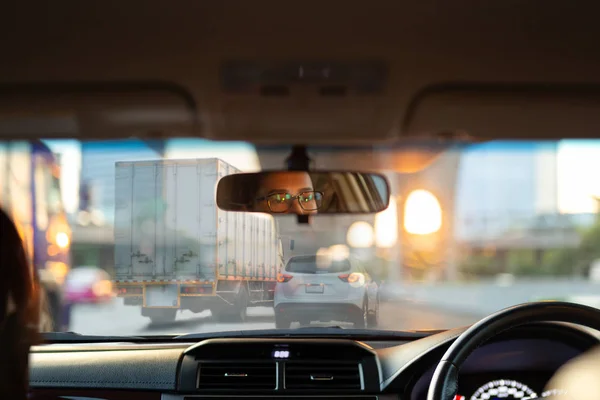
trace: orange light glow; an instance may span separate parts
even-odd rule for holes
[[[416,235],[426,235],[434,233],[440,230],[442,223],[442,208],[437,198],[430,191],[419,189],[411,192],[407,197],[404,208],[404,228],[408,233]]]

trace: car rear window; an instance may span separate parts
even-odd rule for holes
[[[347,259],[341,260],[334,260],[328,257],[323,257],[310,256],[306,257],[296,257],[291,259],[286,266],[286,272],[315,274],[324,273],[337,273],[346,272],[351,269],[351,265]]]

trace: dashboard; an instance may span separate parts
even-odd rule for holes
[[[340,397],[361,400],[424,400],[434,368],[444,352],[464,328],[399,339],[355,338],[347,337],[331,338],[267,337],[206,339],[198,342],[49,344],[35,347],[31,353],[30,382],[32,400],[45,400],[62,398],[173,400],[241,398],[250,399],[331,399]],[[534,396],[542,396],[546,383],[559,367],[599,342],[595,334],[576,326],[556,323],[544,323],[513,329],[480,346],[467,360],[460,372],[457,400],[525,399]]]

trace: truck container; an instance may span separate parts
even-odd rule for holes
[[[197,313],[208,309],[219,319],[244,320],[248,306],[272,304],[276,279],[283,263],[283,252],[275,221],[270,215],[221,211],[216,204],[216,186],[219,178],[240,171],[220,159],[211,159],[116,162],[115,213],[115,284],[118,297],[124,297],[124,304],[140,307],[142,315],[149,317],[154,322],[167,322],[175,319],[177,310],[187,309]]]

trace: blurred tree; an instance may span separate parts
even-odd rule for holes
[[[594,225],[585,229],[580,229],[574,226],[567,226],[562,229],[580,233],[581,241],[577,248],[558,248],[544,251],[541,262],[536,259],[534,250],[513,250],[508,253],[508,267],[506,271],[516,276],[547,276],[551,277],[568,276],[588,276],[590,265],[596,260],[600,258],[600,218]],[[470,255],[464,259],[460,267],[461,272],[467,276],[486,277],[498,273],[498,261],[495,255],[484,256],[480,255]]]
[[[487,277],[495,275],[497,271],[496,261],[494,256],[478,254],[473,254],[464,259],[459,265],[459,272],[467,278],[480,277]]]
[[[534,252],[529,250],[516,250],[508,253],[508,262],[509,264],[507,272],[517,276],[529,276],[544,275],[543,266],[537,265],[534,256]]]

